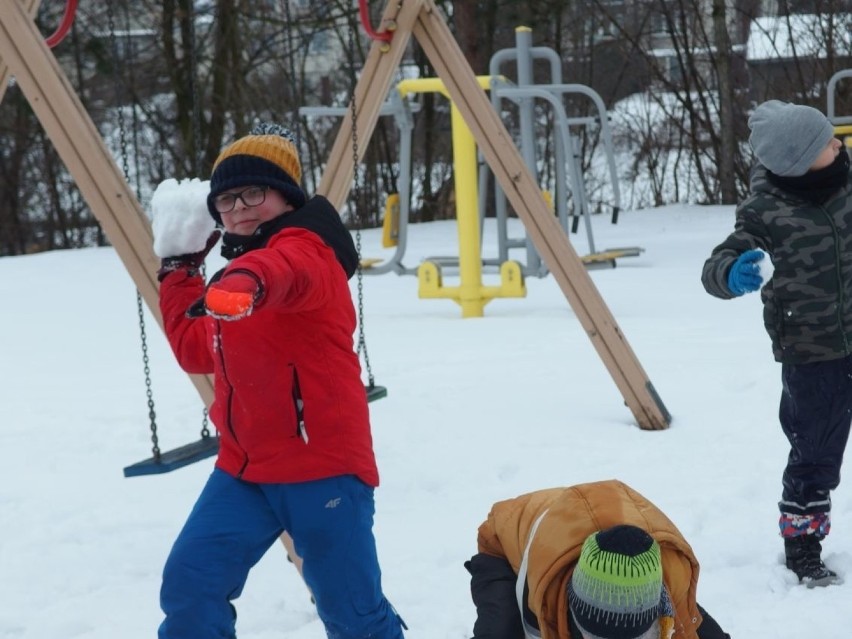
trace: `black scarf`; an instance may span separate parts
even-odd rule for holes
[[[779,188],[809,202],[820,205],[824,203],[838,190],[847,184],[849,175],[850,159],[848,152],[843,148],[830,166],[814,171],[809,171],[801,176],[790,177],[777,175],[767,170],[767,175],[770,182]]]
[[[255,249],[265,246],[271,237],[285,228],[303,228],[319,235],[325,243],[333,249],[338,260],[347,274],[347,278],[351,278],[357,270],[359,259],[351,235],[344,225],[339,214],[323,196],[315,196],[299,209],[282,214],[275,218],[259,225],[253,234],[248,236],[229,233],[223,235],[221,253],[226,259],[231,260]]]

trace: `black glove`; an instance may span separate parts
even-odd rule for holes
[[[471,575],[470,591],[477,613],[477,618],[474,624],[474,639],[484,638],[505,639],[525,636],[522,621],[517,602],[516,587],[517,576],[508,561],[504,558],[479,552],[464,564]],[[529,621],[535,621],[533,616]]]
[[[206,257],[218,241],[221,235],[221,231],[217,230],[212,233],[208,239],[204,249],[199,252],[177,256],[168,257],[161,259],[161,266],[157,273],[158,282],[162,282],[165,277],[170,273],[179,270],[184,270],[190,276],[196,275],[203,264]]]

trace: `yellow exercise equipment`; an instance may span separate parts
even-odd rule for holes
[[[398,246],[400,225],[400,197],[398,193],[390,193],[386,201],[382,229],[382,246],[387,249]]]
[[[462,318],[483,317],[485,305],[494,298],[526,297],[526,290],[520,264],[511,260],[503,263],[500,268],[501,282],[499,286],[484,286],[482,280],[481,238],[478,205],[477,152],[474,136],[454,102],[451,101],[451,123],[453,146],[453,159],[456,211],[459,245],[459,265],[460,284],[456,286],[444,286],[440,266],[437,262],[427,260],[418,268],[419,298],[448,298],[457,302],[462,308]],[[440,77],[402,80],[396,87],[403,97],[410,93],[440,93],[449,99],[449,93]],[[490,88],[491,76],[478,76],[476,80],[482,89]]]

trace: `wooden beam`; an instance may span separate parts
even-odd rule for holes
[[[153,253],[151,228],[138,200],[123,176],[89,116],[20,0],[0,0],[0,56],[14,77],[85,199],[119,256],[157,322],[162,327],[158,303],[158,284],[155,277],[160,261]],[[207,406],[213,400],[213,386],[211,377],[192,375],[192,381]]]
[[[397,27],[388,52],[382,52],[380,43],[373,43],[355,90],[356,122],[359,149],[365,148],[374,129],[380,107],[389,92],[391,80],[412,34],[422,47],[472,132],[481,151],[514,208],[522,220],[536,247],[564,294],[642,429],[665,429],[671,421],[671,417],[655,390],[564,231],[550,211],[535,180],[524,163],[511,137],[475,77],[441,13],[432,0],[413,0],[400,4],[398,0],[389,0],[383,16],[383,24],[390,20],[396,21]],[[343,119],[319,189],[337,208],[341,207],[349,191],[354,173],[352,146],[352,114]]]
[[[423,49],[472,132],[480,149],[516,212],[520,217],[548,268],[552,273],[642,429],[665,429],[672,418],[665,408],[567,236],[548,206],[539,187],[523,161],[517,148],[486,94],[479,86],[473,72],[433,0],[426,0],[414,28],[414,36]]]
[[[0,104],[8,87],[9,82],[12,77],[8,66],[0,57]],[[32,18],[34,18],[37,12],[40,0],[19,0],[23,5],[28,15]]]

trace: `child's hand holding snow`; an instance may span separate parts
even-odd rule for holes
[[[151,214],[154,239],[153,248],[156,255],[161,258],[186,255],[204,251],[208,245],[208,241],[215,230],[215,223],[207,208],[207,196],[210,191],[209,182],[193,178],[184,180],[168,179],[158,185],[151,199]]]

